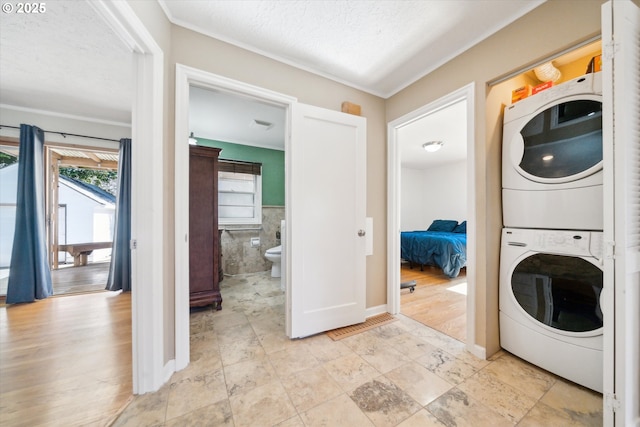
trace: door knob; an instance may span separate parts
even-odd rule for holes
[[[362,237],[365,236],[366,233],[365,230],[360,229],[358,232],[358,236]]]

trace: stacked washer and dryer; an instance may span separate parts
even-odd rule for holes
[[[501,346],[508,351],[548,371],[602,393],[603,321],[600,300],[603,284],[603,185],[602,106],[601,73],[593,73],[574,79],[524,99],[506,108],[504,113],[502,182],[503,188],[503,224],[500,266],[500,330]]]

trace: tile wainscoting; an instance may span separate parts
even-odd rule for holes
[[[222,254],[222,262],[224,273],[230,275],[253,273],[264,271],[271,269],[271,263],[263,257],[267,249],[280,245],[280,240],[276,238],[276,232],[280,231],[280,225],[285,215],[285,209],[281,206],[262,206],[262,228],[258,231],[233,231],[233,228],[248,228],[259,227],[254,225],[240,226],[220,226],[230,231],[223,231],[221,236]],[[260,237],[260,245],[256,247],[251,247],[251,238]]]

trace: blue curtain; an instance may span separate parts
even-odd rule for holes
[[[116,202],[115,223],[111,260],[108,279],[106,289],[113,291],[122,290],[126,292],[131,290],[131,253],[130,249],[131,229],[131,139],[120,139],[120,146],[118,172],[118,186]]]
[[[20,131],[16,217],[15,230],[11,259],[6,300],[8,304],[17,303],[32,302],[36,299],[43,299],[53,294],[51,276],[48,261],[45,225],[45,202],[44,159],[44,131],[34,126],[21,124]]]

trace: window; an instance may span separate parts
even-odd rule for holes
[[[218,196],[219,214],[219,224],[233,225],[254,224],[261,224],[261,209],[262,205],[261,196],[261,164],[235,161],[221,160],[219,164]]]

